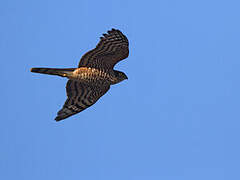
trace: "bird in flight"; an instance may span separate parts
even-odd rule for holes
[[[57,114],[55,120],[58,121],[62,120],[80,112],[96,103],[98,99],[106,93],[109,89],[111,85],[116,84],[126,79],[128,79],[125,73],[113,69],[115,65],[120,61],[128,57],[129,53],[129,45],[127,37],[123,34],[120,30],[112,29],[105,34],[101,37],[99,42],[96,47],[85,54],[81,58],[79,63],[78,68],[65,68],[61,69],[57,68],[31,68],[31,72],[38,73],[61,76],[69,79],[66,85],[67,99],[61,110]]]

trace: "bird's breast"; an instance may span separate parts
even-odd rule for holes
[[[105,81],[109,81],[109,83],[110,83],[115,80],[115,76],[114,78],[110,73],[105,72],[105,71],[93,68],[84,67],[78,68],[73,72],[72,77],[69,78],[72,79],[87,82]]]

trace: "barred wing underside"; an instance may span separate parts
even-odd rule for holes
[[[59,111],[55,120],[58,121],[62,120],[68,117],[78,113],[89,107],[95,103],[96,103],[98,99],[102,96],[109,90],[110,86],[108,85],[103,86],[102,84],[101,86],[91,85],[85,84],[78,81],[70,80],[68,80],[66,87],[67,95],[68,97],[62,109]]]
[[[107,70],[109,69],[113,69],[114,65],[120,61],[128,57],[129,53],[129,50],[128,45],[129,45],[127,37],[120,31],[115,29],[110,30],[112,31],[108,31],[108,34],[103,34],[103,37],[99,38],[101,39],[99,43],[97,44],[96,48],[86,53],[81,59],[79,63],[79,67],[90,67],[94,68]]]

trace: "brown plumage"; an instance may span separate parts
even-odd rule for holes
[[[32,68],[31,72],[53,75],[57,75],[62,77],[66,77],[69,79],[66,86],[67,95],[67,99],[61,110],[59,111],[55,120],[59,121],[80,112],[94,104],[102,96],[108,91],[111,85],[116,84],[128,78],[124,73],[119,71],[113,70],[114,65],[120,61],[128,57],[129,53],[128,45],[128,41],[125,35],[124,36],[120,30],[113,29],[107,33],[109,34],[103,34],[100,41],[94,49],[90,51],[83,55],[79,63],[79,68],[67,68],[63,69],[51,68]]]

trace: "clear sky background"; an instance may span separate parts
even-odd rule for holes
[[[0,179],[9,180],[74,180],[78,179],[87,180],[240,180],[240,147],[239,142],[240,130],[240,22],[240,2],[232,0],[155,0],[141,1],[137,0],[99,1],[83,0],[53,1],[8,0],[0,2],[0,78],[1,82],[0,153]],[[114,86],[95,105],[84,111],[63,121],[56,123],[53,118],[66,100],[65,87],[67,79],[55,76],[50,76],[30,73],[30,67],[76,67],[82,55],[87,51],[95,47],[101,35],[112,28],[120,29],[128,38],[130,43],[130,57],[119,63],[115,68],[126,73],[130,79]]]

